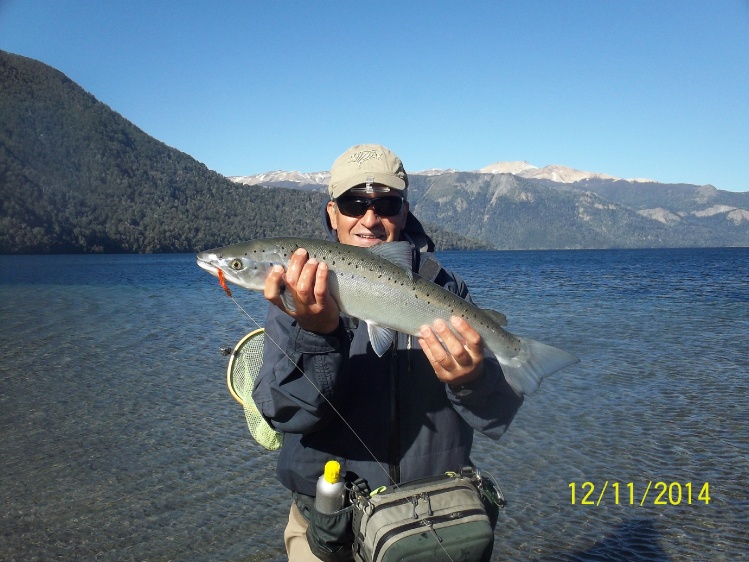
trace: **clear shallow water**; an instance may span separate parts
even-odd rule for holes
[[[275,455],[254,444],[245,428],[242,412],[224,386],[226,360],[217,349],[233,344],[254,327],[189,255],[157,256],[76,256],[0,257],[0,560],[285,560],[281,536],[289,505],[288,493],[274,480]],[[473,460],[499,480],[509,501],[496,531],[496,560],[737,560],[749,550],[749,410],[749,249],[691,250],[442,253],[442,260],[465,277],[478,304],[505,312],[512,330],[579,354],[583,362],[546,380],[537,394],[528,399],[500,443],[478,438]],[[260,296],[235,289],[234,295],[260,321],[266,307]],[[674,484],[657,505],[658,482],[679,483],[683,496],[678,503]],[[586,481],[595,486],[588,505],[582,505]],[[709,483],[709,504],[696,498],[705,482]],[[614,482],[620,482],[619,505],[615,505]],[[693,483],[692,502],[687,501],[686,482]],[[576,504],[571,504],[571,482],[576,484]],[[650,481],[651,487],[641,507],[640,501]]]

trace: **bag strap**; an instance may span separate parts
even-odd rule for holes
[[[371,490],[367,480],[358,477],[355,481],[347,483],[347,487],[352,494],[358,495],[362,495],[367,497],[371,494]]]

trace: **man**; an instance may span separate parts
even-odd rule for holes
[[[507,384],[495,357],[486,354],[480,336],[463,318],[437,319],[432,326],[423,326],[418,341],[400,332],[390,351],[379,357],[373,352],[365,324],[341,314],[327,287],[328,271],[326,264],[310,258],[302,248],[293,255],[285,272],[278,265],[267,278],[264,295],[272,304],[266,322],[264,361],[252,397],[268,421],[285,435],[277,466],[277,475],[282,484],[292,491],[294,499],[284,537],[290,561],[318,560],[309,549],[305,533],[317,481],[327,460],[337,460],[348,479],[364,477],[372,488],[435,475],[469,465],[474,428],[496,440],[504,433],[523,401]],[[356,145],[345,152],[332,164],[325,218],[331,238],[343,244],[364,247],[405,240],[411,244],[415,271],[463,298],[469,299],[467,287],[459,277],[447,271],[433,258],[434,244],[409,210],[407,198],[408,178],[400,158],[381,145]],[[281,291],[289,291],[295,303],[294,311],[287,311],[280,299]],[[284,350],[269,342],[278,342]]]

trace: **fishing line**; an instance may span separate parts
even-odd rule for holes
[[[362,445],[368,453],[381,469],[393,486],[398,490],[398,485],[392,478],[386,468],[378,460],[374,454],[364,441],[347,421],[341,413],[335,406],[330,399],[326,397],[315,383],[300,367],[295,365],[295,367],[313,387],[327,403],[334,412],[348,428]],[[235,304],[258,328],[263,328],[236,300],[233,296],[229,295],[229,297]],[[294,362],[280,345],[267,332],[263,335],[275,345],[293,365]]]
[[[363,440],[329,399],[322,393],[320,389],[310,377],[292,360],[281,346],[265,331],[265,337],[271,341],[295,367],[313,387],[327,403],[333,411],[349,429],[384,473],[387,479],[395,490],[401,489],[392,478],[387,470],[370,449]],[[224,283],[220,283],[234,304],[259,328],[263,328],[235,299]],[[451,562],[455,562],[437,536],[431,535]],[[220,275],[220,282],[224,280]]]

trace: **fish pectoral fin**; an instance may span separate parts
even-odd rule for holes
[[[368,249],[377,256],[387,260],[399,267],[403,269],[408,273],[411,279],[413,275],[412,266],[412,249],[410,243],[402,241],[379,244]]]
[[[378,357],[382,357],[391,345],[394,340],[396,333],[396,331],[392,329],[383,327],[372,322],[366,321],[368,332],[371,345]]]
[[[280,298],[283,304],[287,311],[292,312],[296,312],[296,307],[291,293],[287,290],[285,285],[281,286]]]
[[[488,316],[496,323],[500,326],[506,326],[508,323],[507,319],[505,315],[497,311],[489,309],[483,309],[483,312]]]

